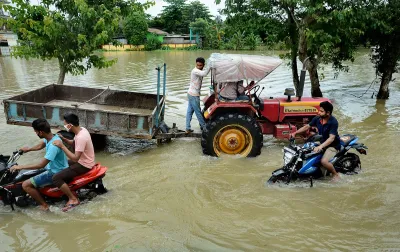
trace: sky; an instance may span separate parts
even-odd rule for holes
[[[218,5],[215,4],[215,0],[199,0],[209,8],[210,12],[213,16],[219,15],[218,13],[218,9],[222,9],[224,6],[225,1],[223,0],[220,1],[222,2]],[[162,0],[153,0],[155,1],[155,5],[150,8],[146,11],[147,13],[153,16],[157,16],[162,10],[163,6],[164,6],[168,5]],[[190,2],[191,2],[191,0],[187,1]],[[145,1],[141,1],[139,2],[143,2]]]
[[[221,3],[218,5],[215,4],[215,0],[200,0],[202,3],[206,5],[209,9],[211,14],[214,16],[218,15],[218,9],[222,9],[224,6],[225,0],[221,0]],[[162,0],[153,0],[155,1],[155,5],[149,8],[146,12],[147,13],[153,16],[157,16],[161,11],[164,8],[162,7],[168,5]],[[41,0],[31,0],[31,3],[35,4],[39,4],[37,3]],[[145,0],[140,0],[137,2],[145,2]],[[188,2],[191,2],[193,0],[188,0]]]

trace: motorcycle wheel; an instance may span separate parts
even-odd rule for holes
[[[86,195],[86,198],[89,200],[91,200],[97,196],[97,193],[93,191],[92,191],[90,192]]]
[[[361,162],[358,155],[353,153],[348,153],[335,163],[336,168],[337,166],[337,171],[338,171],[344,174],[358,174],[361,170]]]
[[[99,180],[94,183],[96,183],[95,186],[94,193],[99,194],[99,195],[108,192],[108,191],[104,185],[103,181],[104,180],[100,179]]]
[[[269,184],[282,183],[286,183],[288,182],[289,174],[285,173],[284,174],[278,175],[277,176],[273,175],[271,176],[267,182]]]
[[[15,201],[15,205],[22,208],[26,207],[30,205],[29,198],[28,200],[27,196],[19,196],[21,197],[17,197]]]

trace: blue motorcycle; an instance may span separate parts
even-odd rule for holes
[[[324,177],[331,174],[320,163],[323,153],[316,153],[312,150],[319,145],[320,135],[316,135],[310,138],[304,145],[296,145],[294,139],[290,139],[290,143],[289,146],[283,148],[283,167],[272,172],[272,175],[268,181],[269,185],[278,182],[283,182],[288,184],[293,181],[300,180],[309,180],[313,187],[313,179]],[[343,174],[357,174],[361,169],[361,162],[358,155],[349,151],[353,149],[357,150],[360,154],[367,154],[367,146],[361,143],[358,143],[359,138],[355,135],[347,134],[340,138],[341,147],[339,151],[330,161],[334,166],[336,171]]]

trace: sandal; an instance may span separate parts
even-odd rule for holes
[[[80,205],[80,202],[79,202],[75,204],[68,204],[63,208],[62,209],[63,212],[66,212],[74,208],[79,205]]]

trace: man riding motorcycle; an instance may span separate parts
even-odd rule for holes
[[[320,102],[320,109],[318,113],[318,116],[314,117],[312,121],[295,132],[291,134],[291,137],[295,137],[297,133],[298,134],[304,133],[312,127],[317,127],[318,133],[322,136],[320,145],[314,148],[313,152],[319,152],[324,151],[324,154],[321,160],[321,164],[330,172],[333,174],[333,180],[336,180],[340,178],[333,165],[329,161],[336,155],[340,148],[340,140],[338,132],[338,122],[334,116],[332,116],[333,109],[333,105],[328,101]]]
[[[64,142],[71,146],[74,146],[74,154],[60,141],[54,141],[53,144],[61,149],[69,157],[69,167],[61,172],[54,175],[53,178],[53,182],[69,199],[62,211],[67,211],[80,204],[78,199],[71,191],[66,183],[73,178],[86,173],[90,171],[95,164],[95,158],[94,149],[90,134],[85,128],[79,126],[79,119],[77,115],[71,113],[64,115],[64,126],[66,130],[75,134],[74,140],[65,139],[61,134],[60,136]]]
[[[47,211],[49,207],[37,189],[53,183],[52,176],[68,167],[68,162],[65,153],[59,148],[53,144],[54,141],[61,140],[59,136],[52,133],[48,122],[44,119],[37,119],[32,122],[32,126],[37,136],[42,139],[39,144],[30,148],[28,146],[21,149],[23,152],[36,151],[46,148],[46,153],[43,159],[39,163],[32,165],[16,165],[9,169],[13,172],[19,170],[29,170],[40,169],[45,167],[46,171],[28,179],[23,182],[22,186],[25,192],[38,202],[41,210]]]

